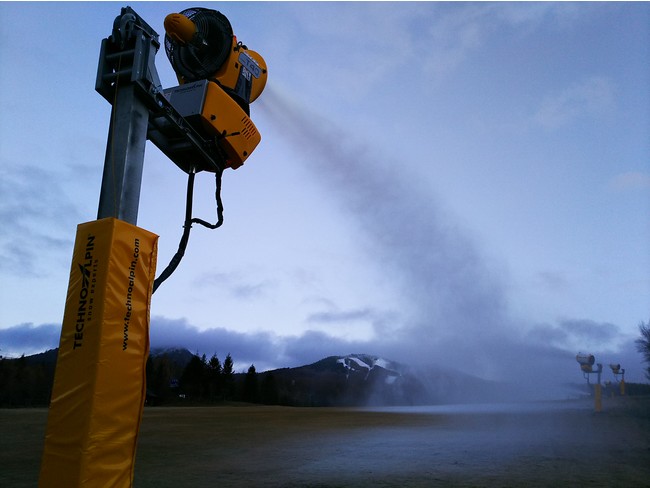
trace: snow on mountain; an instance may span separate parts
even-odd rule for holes
[[[358,371],[367,370],[365,377],[366,381],[374,370],[375,374],[378,368],[385,371],[383,380],[385,384],[393,384],[401,375],[399,369],[401,369],[397,363],[378,357],[362,354],[352,354],[346,356],[338,357],[336,363],[342,365],[347,371],[347,375],[349,378],[349,373]]]

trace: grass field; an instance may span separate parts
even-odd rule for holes
[[[135,488],[194,487],[255,487],[422,486],[602,486],[635,487],[650,486],[650,398],[630,398],[604,402],[602,412],[594,413],[589,404],[551,404],[517,409],[507,406],[489,408],[392,410],[372,411],[349,409],[242,406],[146,408],[138,448],[134,484]],[[44,409],[0,410],[0,487],[36,487],[47,413]]]

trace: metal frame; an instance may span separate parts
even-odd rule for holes
[[[179,114],[164,96],[155,64],[155,55],[160,46],[158,34],[130,7],[124,7],[114,22],[112,35],[102,41],[95,88],[112,106],[111,119],[107,144],[97,218],[114,217],[136,225],[143,168],[146,139],[150,140],[181,169],[187,173],[203,170],[217,172],[225,169],[225,156],[214,139],[207,139],[200,134]]]

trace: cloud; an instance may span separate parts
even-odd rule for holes
[[[44,324],[36,325],[32,323],[26,323],[0,329],[0,355],[7,357],[16,357],[23,354],[28,355],[42,352],[46,350],[58,347],[61,331],[61,326],[57,324]]]
[[[483,344],[489,354],[470,357],[476,350],[471,342],[459,337],[443,345],[451,354],[445,355],[438,349],[431,349],[425,361],[420,361],[417,354],[422,344],[406,341],[400,336],[352,340],[334,336],[322,331],[307,330],[295,336],[280,336],[267,332],[241,333],[221,328],[200,330],[183,319],[153,317],[151,325],[151,347],[187,347],[190,351],[209,356],[216,353],[222,359],[230,352],[239,370],[243,371],[251,364],[255,364],[258,371],[286,367],[295,367],[313,363],[327,356],[360,353],[374,354],[410,365],[435,365],[449,369],[457,369],[459,360],[473,365],[467,372],[484,378],[492,371],[499,373],[500,378],[508,381],[528,383],[533,379],[540,389],[567,382],[581,382],[582,378],[575,362],[575,354],[579,351],[567,346],[566,340],[573,335],[604,338],[614,335],[617,329],[610,324],[576,320],[568,320],[553,326],[540,326],[527,336],[506,341],[501,337],[487,337]],[[630,381],[642,381],[641,357],[635,352],[633,340],[627,339],[617,348],[610,350],[595,348],[591,350],[603,364],[618,362],[629,368]],[[490,355],[502,356],[508,360],[496,369]],[[456,357],[456,362],[449,358]]]
[[[201,275],[194,280],[194,284],[199,287],[212,286],[225,290],[232,297],[243,300],[249,300],[262,297],[268,294],[270,290],[275,287],[275,283],[270,280],[254,281],[249,281],[238,273],[221,273],[215,272],[213,273],[205,273]]]
[[[320,91],[324,85],[328,90],[352,105],[360,99],[381,91],[386,83],[402,83],[407,91],[411,77],[425,78],[427,87],[435,87],[451,75],[486,44],[492,36],[512,26],[533,29],[546,19],[564,18],[572,9],[547,3],[528,5],[467,3],[450,5],[432,2],[403,2],[398,5],[388,2],[341,2],[333,4],[321,3],[297,4],[284,12],[286,23],[277,27],[278,46],[272,47],[271,58],[290,59],[298,66],[313,66],[316,58],[318,77],[324,82],[314,85],[314,68],[290,70],[297,87],[314,86]],[[285,29],[288,22],[305,41],[298,45],[286,43],[281,29]]]
[[[569,281],[564,273],[553,271],[542,271],[537,274],[537,283],[542,287],[547,290],[557,293],[566,291],[569,285]]]
[[[575,319],[567,320],[566,319],[561,321],[559,325],[561,329],[565,330],[569,335],[578,340],[582,340],[588,343],[603,343],[605,344],[610,342],[621,334],[620,329],[615,325],[607,322],[599,323],[592,320],[577,320]]]
[[[417,356],[412,356],[422,345],[402,340],[400,336],[377,337],[360,340],[349,340],[319,331],[307,330],[298,335],[281,336],[268,332],[241,333],[223,328],[198,329],[183,318],[173,319],[154,315],[151,320],[150,335],[152,348],[182,347],[200,355],[205,354],[209,357],[216,354],[222,361],[228,353],[233,357],[237,371],[245,371],[250,364],[255,364],[258,371],[310,364],[327,356],[360,353],[374,354],[410,365],[436,365],[450,370],[458,367],[457,361],[451,361],[437,349],[432,349],[426,361],[419,361]],[[617,328],[610,324],[576,320],[568,320],[555,325],[541,325],[531,331],[524,340],[503,341],[493,337],[486,338],[484,345],[491,355],[502,355],[508,358],[507,364],[512,368],[502,379],[529,382],[533,376],[540,388],[553,384],[581,381],[575,361],[576,351],[566,344],[571,335],[601,339],[606,339],[616,333]],[[61,327],[55,324],[35,324],[27,323],[0,330],[0,355],[7,357],[35,354],[58,346]],[[642,359],[635,349],[634,338],[627,338],[615,349],[607,350],[597,347],[587,351],[596,355],[598,361],[606,365],[612,362],[620,363],[626,370],[626,379],[630,381],[643,381]],[[459,337],[445,344],[451,354],[473,366],[468,372],[483,377],[492,369],[493,362],[483,356],[473,358],[469,356],[475,348]]]
[[[413,57],[408,59],[413,65],[420,66],[433,84],[438,83],[454,72],[491,40],[493,35],[515,26],[520,32],[529,33],[550,18],[554,22],[561,20],[566,21],[574,17],[575,8],[551,3],[524,4],[508,3],[471,3],[451,6],[443,4],[436,4],[436,9],[426,17],[426,27],[418,31],[414,44],[425,48],[413,50]]]
[[[532,24],[536,26],[546,19],[552,17],[554,21],[559,17],[573,17],[573,14],[578,10],[575,6],[564,4],[555,4],[551,2],[525,3],[508,2],[501,4],[493,4],[492,7],[496,17],[507,25],[521,26],[527,24]]]
[[[333,304],[328,303],[328,310],[320,311],[309,314],[306,319],[307,326],[348,339],[383,340],[389,342],[392,335],[399,330],[402,319],[397,312],[371,307],[355,308],[340,310]]]
[[[425,41],[428,49],[420,55],[424,58],[423,69],[433,81],[439,81],[457,68],[469,55],[473,50],[477,49],[486,35],[486,29],[489,24],[482,22],[489,11],[482,7],[470,6],[464,8],[454,9],[450,12],[434,17],[427,31],[428,42]]]
[[[150,331],[151,347],[185,347],[191,351],[210,356],[215,353],[222,359],[230,352],[236,361],[243,362],[269,364],[273,358],[280,356],[282,351],[278,347],[275,336],[269,332],[249,333],[242,333],[222,328],[212,328],[201,330],[189,324],[186,319],[170,319],[154,315],[151,320]]]
[[[609,181],[608,186],[611,190],[618,192],[622,192],[640,190],[645,190],[650,189],[650,174],[645,172],[635,171],[631,171],[616,175]]]
[[[527,332],[527,338],[530,342],[551,345],[557,347],[558,345],[565,344],[568,339],[569,335],[566,330],[546,324],[542,325],[539,325],[532,328]]]
[[[317,312],[310,315],[307,319],[308,322],[326,323],[339,322],[346,322],[358,320],[372,320],[375,316],[375,312],[370,309],[367,308],[363,309],[358,309],[342,311],[337,311]]]
[[[323,331],[307,330],[298,335],[280,336],[267,331],[241,333],[223,328],[199,329],[193,326],[185,319],[171,319],[157,316],[151,319],[151,347],[186,347],[192,352],[209,356],[216,353],[222,360],[229,352],[240,368],[254,363],[259,371],[284,367],[295,367],[313,363],[327,356],[366,352],[385,356],[391,359],[396,351],[389,339],[383,338],[377,339],[351,340],[333,336]]]
[[[297,66],[305,65],[311,68],[292,70],[291,78],[298,79],[301,86],[313,85],[316,68],[320,80],[327,80],[327,89],[353,102],[361,93],[366,92],[389,78],[394,78],[397,70],[405,64],[405,57],[411,57],[415,33],[409,26],[414,20],[422,17],[422,12],[430,10],[430,6],[406,3],[397,8],[393,5],[377,3],[343,3],[334,4],[322,3],[295,4],[284,13],[294,24],[299,36],[306,40],[299,45],[284,46],[290,53],[276,55],[294,60]],[[284,24],[278,29],[287,29]],[[315,69],[314,58],[318,61]]]
[[[537,123],[548,129],[556,129],[568,124],[579,118],[599,115],[612,108],[615,103],[615,91],[613,83],[607,78],[600,76],[595,76],[575,82],[559,92],[551,94],[543,101],[534,118]]]
[[[222,328],[212,328],[201,330],[188,323],[186,319],[170,319],[163,317],[152,317],[150,332],[152,348],[161,347],[186,347],[192,352],[209,356],[216,354],[222,360],[229,352],[239,369],[243,369],[251,364],[255,364],[258,371],[286,367],[294,367],[312,363],[327,356],[345,354],[354,351],[367,351],[373,345],[364,341],[349,341],[329,335],[323,332],[308,330],[297,336],[279,336],[267,331],[242,333]]]
[[[369,351],[369,341],[351,341],[340,338],[333,337],[323,332],[307,330],[298,336],[284,338],[283,356],[288,364],[300,365],[309,364],[328,356],[337,355],[343,355],[356,352]]]
[[[529,331],[527,335],[528,340],[539,343],[545,343],[563,350],[569,351],[573,350],[586,352],[591,350],[606,351],[615,351],[626,338],[617,325],[606,322],[598,322],[586,319],[561,319],[555,324],[538,324]]]
[[[62,182],[67,176],[62,175],[27,164],[19,170],[9,170],[8,165],[0,171],[0,219],[3,223],[3,231],[0,237],[0,269],[11,274],[30,275],[35,276],[49,268],[41,264],[54,257],[58,258],[64,251],[71,252],[74,238],[75,220],[80,218],[80,213],[70,200]],[[66,235],[65,230],[73,230],[72,234]]]

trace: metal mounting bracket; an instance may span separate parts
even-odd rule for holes
[[[146,139],[150,140],[184,172],[205,170],[214,172],[223,170],[225,163],[224,155],[214,140],[206,139],[185,121],[164,96],[155,64],[155,55],[160,46],[158,34],[131,7],[124,7],[114,21],[112,35],[102,41],[95,88],[112,106],[110,123],[97,218],[114,217],[136,225],[143,168]]]

